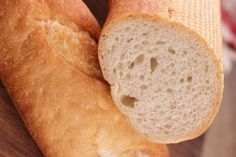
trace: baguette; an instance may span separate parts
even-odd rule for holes
[[[46,157],[145,157],[169,157],[166,145],[157,144],[147,141],[144,137],[137,133],[128,125],[128,121],[126,117],[120,113],[113,103],[109,91],[109,87],[102,79],[97,57],[97,45],[95,41],[99,34],[99,26],[96,21],[81,0],[66,0],[62,1],[52,0],[16,0],[6,1],[0,0],[0,74],[4,84],[16,107],[31,134]],[[86,20],[80,23],[80,18]]]
[[[219,0],[134,0],[110,0],[110,8],[108,17],[99,41],[99,59],[101,68],[104,76],[111,86],[111,91],[112,97],[115,103],[119,108],[129,119],[132,126],[144,135],[150,140],[162,143],[175,143],[195,138],[204,133],[208,128],[215,117],[220,105],[222,96],[223,86],[222,49],[220,22],[220,4]]]

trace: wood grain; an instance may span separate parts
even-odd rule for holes
[[[3,88],[1,84],[0,86],[0,157],[24,157],[28,156],[29,157],[43,157],[42,153],[39,150],[37,146],[32,138],[26,129],[23,122],[20,117],[15,108],[12,102],[7,94]]]
[[[203,150],[202,157],[235,157],[236,151],[236,124],[235,120],[236,112],[236,103],[235,105],[236,99],[236,67],[236,62],[230,75],[225,78],[225,89],[223,97],[223,102],[219,112],[213,124],[209,130],[206,137],[204,144]]]

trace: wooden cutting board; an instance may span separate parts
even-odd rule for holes
[[[25,127],[24,124],[16,110],[13,104],[0,82],[0,157],[44,157],[40,151],[32,138]],[[203,138],[198,138],[198,139],[191,141],[169,146],[172,157],[200,157],[201,150]],[[106,0],[84,0],[93,13],[97,18],[100,24],[103,25],[107,14],[108,6]]]
[[[0,157],[43,157],[37,146],[29,134],[24,125],[12,102],[3,88],[1,84],[0,87]]]

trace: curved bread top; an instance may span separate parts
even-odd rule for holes
[[[155,16],[160,16],[170,21],[177,22],[186,26],[202,36],[209,46],[216,54],[221,61],[222,57],[222,45],[221,30],[220,17],[221,19],[220,12],[220,0],[157,0],[131,0],[133,1],[127,0],[110,0],[110,7],[109,16],[106,23],[107,24],[116,19],[118,19],[123,16],[143,13],[148,14]]]

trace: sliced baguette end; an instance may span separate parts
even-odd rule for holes
[[[212,122],[219,108],[220,104],[223,87],[223,73],[220,57],[207,44],[201,36],[187,27],[176,22],[169,21],[159,17],[154,17],[147,15],[134,15],[112,21],[103,31],[99,43],[99,58],[102,70],[105,78],[111,85],[111,91],[114,102],[119,107],[121,111],[127,115],[133,127],[153,141],[164,143],[175,143],[195,138],[205,132]]]

